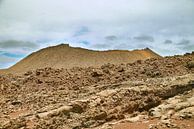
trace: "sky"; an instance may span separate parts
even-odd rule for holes
[[[14,64],[29,54],[42,48],[63,43],[67,43],[74,47],[83,47],[89,49],[98,50],[121,49],[131,50],[136,49],[140,49],[148,47],[163,56],[179,54],[194,51],[194,0],[0,0],[0,68],[6,68]]]

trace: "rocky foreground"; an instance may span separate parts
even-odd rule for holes
[[[81,128],[106,129],[144,128],[155,129],[171,128],[180,129],[190,129],[194,128],[194,64],[194,53],[181,56],[168,57],[156,59],[150,59],[143,61],[139,60],[133,63],[117,65],[110,64],[104,65],[99,68],[95,68],[91,67],[87,68],[58,69],[46,68],[33,71],[29,71],[24,74],[19,76],[13,75],[0,75],[0,129],[83,129]]]

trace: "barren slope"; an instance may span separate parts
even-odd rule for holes
[[[50,68],[38,69],[34,71],[29,71],[22,75],[0,75],[0,129],[87,129],[132,129],[136,127],[135,129],[167,129],[193,129],[194,113],[194,59],[194,53],[182,56],[166,57],[158,59],[152,59],[119,65],[107,64],[97,68],[92,67],[86,68],[58,69]]]
[[[68,69],[74,67],[91,67],[89,66],[97,67],[109,63],[114,64],[129,63],[133,62],[137,60],[141,60],[158,57],[161,57],[149,49],[137,50],[132,51],[122,50],[99,51],[97,51],[89,50],[81,48],[73,48],[66,44],[62,44],[60,45],[43,49],[37,52],[33,53],[13,66],[7,70],[4,70],[4,72],[18,73],[22,73],[30,70],[34,70],[40,68],[50,67],[55,68],[66,68]]]

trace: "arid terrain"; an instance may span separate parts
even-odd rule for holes
[[[17,74],[23,73],[30,70],[35,70],[41,68],[49,67],[58,69],[61,68],[69,69],[75,67],[80,67],[84,68],[91,67],[99,67],[105,64],[111,63],[112,64],[131,63],[137,60],[143,60],[151,58],[160,58],[160,56],[148,48],[141,50],[127,51],[129,50],[116,50],[100,51],[88,50],[88,49],[72,47],[67,44],[62,44],[60,45],[54,46],[42,49],[38,51],[31,54],[8,69],[4,70],[0,70],[0,73],[15,73],[13,74],[19,73]]]
[[[33,64],[33,55],[41,54],[43,51],[33,54],[20,62],[8,70],[1,71],[0,78],[0,129],[83,129],[87,128],[94,129],[194,129],[194,53],[188,53],[184,55],[180,55],[168,57],[161,57],[150,50],[145,49],[141,51],[135,51],[138,52],[129,58],[131,59],[126,61],[127,54],[123,57],[121,53],[118,59],[114,57],[121,51],[115,51],[115,55],[111,59],[110,64],[107,56],[102,62],[98,61],[97,66],[92,66],[93,62],[87,67],[87,63],[79,66],[78,68],[77,64],[68,68],[68,59],[63,68],[61,64],[59,61],[60,66],[52,67],[52,62],[48,65],[45,64],[45,68],[38,68],[39,64]],[[45,58],[49,61],[47,56],[43,56],[41,60]],[[90,62],[93,59],[88,57]],[[96,59],[101,58],[96,56]]]

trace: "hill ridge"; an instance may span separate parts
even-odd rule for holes
[[[131,51],[127,50],[104,50],[106,51],[91,50],[79,47],[72,47],[68,45],[70,44],[60,44],[56,46],[52,46],[45,48],[44,48],[36,52],[34,52],[14,65],[9,68],[5,70],[3,70],[4,72],[17,73],[23,73],[30,70],[34,70],[40,68],[48,67],[57,68],[67,68],[67,69],[75,67],[88,67],[92,66],[95,67],[99,67],[103,65],[108,63],[115,64],[127,63],[131,63],[137,60],[143,60],[151,58],[157,58],[161,57],[150,49],[146,48],[141,50],[135,50]]]

